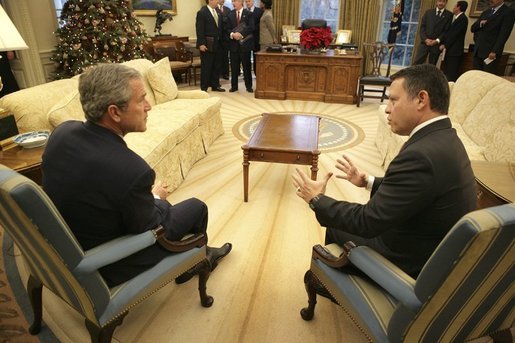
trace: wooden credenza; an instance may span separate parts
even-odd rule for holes
[[[357,83],[360,73],[362,55],[335,55],[333,50],[328,50],[327,53],[318,54],[284,53],[269,53],[262,51],[256,53],[257,63],[255,98],[263,99],[276,99],[280,100],[289,99],[305,100],[352,104],[356,102]]]

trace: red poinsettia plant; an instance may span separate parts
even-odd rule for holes
[[[303,47],[310,50],[313,49],[325,48],[331,43],[333,38],[331,32],[331,27],[324,28],[316,27],[311,27],[311,28],[303,30],[300,35],[300,42]]]

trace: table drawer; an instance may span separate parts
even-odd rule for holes
[[[250,150],[249,153],[249,161],[275,162],[279,163],[300,164],[311,165],[313,158],[313,154],[309,153],[289,152],[267,151],[254,151]]]

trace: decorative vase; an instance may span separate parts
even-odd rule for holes
[[[307,54],[320,54],[322,48],[314,48],[310,49],[307,49],[305,50]]]

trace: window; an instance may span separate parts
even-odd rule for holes
[[[60,19],[62,9],[67,0],[54,0],[54,3],[56,11],[57,17],[57,21],[59,21],[59,17]]]
[[[336,32],[338,28],[339,11],[340,1],[338,0],[300,0],[300,20],[301,24],[304,19],[325,19],[330,27],[332,32]]]
[[[417,31],[421,0],[404,0],[404,10],[401,28],[401,35],[397,37],[396,44],[397,44],[392,61],[392,65],[405,66],[410,66],[414,45],[417,41],[416,33]],[[393,10],[396,0],[385,0],[383,8],[381,40],[382,41],[386,42],[387,40]]]

